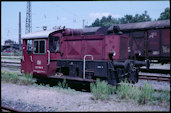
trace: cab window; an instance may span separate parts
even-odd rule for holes
[[[32,40],[27,40],[26,44],[27,42],[27,54],[31,54],[32,52]]]
[[[34,43],[34,49],[33,53],[36,54],[44,54],[45,52],[45,40],[35,40]]]
[[[49,39],[49,48],[51,52],[59,52],[60,50],[60,38],[57,36],[51,36]]]

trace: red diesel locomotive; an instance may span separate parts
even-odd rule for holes
[[[31,33],[27,34],[22,37],[23,41],[23,57],[21,61],[21,71],[27,74],[32,73],[34,77],[38,79],[45,78],[52,78],[72,80],[85,81],[94,81],[98,78],[101,80],[106,80],[109,84],[114,85],[125,79],[134,83],[138,82],[138,72],[140,66],[147,66],[149,69],[149,63],[147,59],[146,62],[140,61],[128,60],[128,37],[122,35],[122,34],[115,25],[112,30],[114,31],[109,33],[107,27],[98,27],[79,29],[74,29],[64,28],[51,31],[47,31]]]

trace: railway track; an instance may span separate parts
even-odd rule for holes
[[[140,68],[141,73],[142,72],[155,73],[169,74],[170,74],[170,70],[162,69],[150,69],[148,70],[144,68]]]
[[[139,79],[148,80],[161,81],[166,82],[170,82],[170,76],[161,76],[157,75],[156,77],[156,75],[152,75],[140,74],[139,77]],[[9,61],[1,61],[1,66],[4,67],[8,67],[9,66],[10,67],[11,66],[20,68],[21,66],[20,62],[11,61],[13,62]]]
[[[15,109],[4,106],[1,105],[1,112],[24,112],[16,109]]]
[[[148,75],[139,75],[139,79],[149,80],[153,80],[161,82],[161,81],[164,82],[170,82],[170,76],[162,76]]]
[[[153,73],[154,74],[152,75],[151,75],[152,73],[142,73],[140,71],[139,76],[139,80],[148,80],[150,82],[154,81],[154,82],[158,83],[156,82],[161,82],[160,85],[161,83],[164,84],[170,83],[170,76],[162,75],[158,74],[157,76],[157,73]],[[90,88],[88,87],[83,86],[85,85],[84,83],[82,88],[79,83],[80,88],[79,86],[78,88],[78,84],[74,82],[70,81],[72,82],[69,83],[73,85],[68,86],[79,91],[89,92],[90,90],[86,88]],[[155,86],[157,87],[153,89],[156,91],[159,91],[168,90],[164,87],[166,86],[162,86],[158,85],[160,86]],[[11,65],[8,61],[9,66],[10,64],[9,68],[6,64],[4,68],[5,70],[9,70],[12,71],[10,68],[10,66],[14,65],[12,66],[15,66],[19,64],[15,64],[11,63]],[[44,84],[45,83],[50,84],[51,82],[50,83],[46,81],[40,81],[36,82],[39,84],[39,82]],[[142,83],[141,85],[141,82],[140,84],[138,83],[142,81],[139,81],[136,85],[141,88]],[[20,69],[20,68],[19,66],[17,70],[20,70],[18,71],[17,71],[21,76]],[[3,66],[1,62],[1,70]],[[53,78],[52,80],[54,81]],[[75,85],[72,84],[74,83]],[[55,83],[57,83],[56,81]]]

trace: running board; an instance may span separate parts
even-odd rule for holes
[[[56,76],[52,75],[54,76],[48,76],[48,78],[57,79],[63,79],[75,81],[88,82],[96,82],[96,80],[90,79],[86,79],[85,77],[85,79],[78,77],[71,77],[64,75],[60,76]]]

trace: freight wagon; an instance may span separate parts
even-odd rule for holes
[[[122,24],[118,25],[123,33],[125,35],[129,37],[129,45],[128,50],[129,58],[132,59],[142,60],[149,59],[152,61],[157,61],[161,63],[166,63],[170,62],[170,20],[162,20],[160,21],[146,22],[132,23],[126,24]],[[108,31],[112,31],[113,27],[112,25],[108,30]]]

